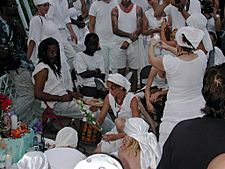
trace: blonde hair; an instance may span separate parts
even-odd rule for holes
[[[138,141],[133,138],[129,136],[128,135],[127,148],[129,152],[127,153],[131,154],[129,153],[135,154],[136,157],[139,152],[140,152],[141,148]]]

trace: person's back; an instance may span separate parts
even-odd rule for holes
[[[84,154],[77,150],[72,148],[64,147],[58,147],[60,148],[55,148],[45,151],[45,154],[48,158],[49,163],[51,167],[51,169],[73,169],[79,161],[80,161],[86,158],[86,156]]]
[[[162,158],[161,162],[158,167],[158,169],[164,169],[172,167],[178,169],[206,169],[208,164],[214,157],[223,152],[225,152],[225,145],[224,143],[225,137],[224,133],[225,129],[225,119],[215,119],[204,117],[202,118],[197,118],[192,120],[188,120],[181,122],[175,127],[173,131],[164,145]]]

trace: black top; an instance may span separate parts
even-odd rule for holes
[[[183,121],[176,125],[176,127],[174,128],[164,146],[162,158],[157,168],[158,169],[206,169],[210,161],[215,157],[220,154],[225,152],[225,119],[216,119],[204,117],[203,118],[199,118]]]

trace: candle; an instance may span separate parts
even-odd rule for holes
[[[17,114],[16,116],[15,114],[11,116],[11,129],[15,129],[19,126],[17,126],[18,119],[17,118]]]
[[[10,169],[12,165],[12,156],[9,154],[6,155],[5,165],[6,169]]]

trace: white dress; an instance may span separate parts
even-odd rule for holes
[[[84,154],[77,150],[72,148],[60,147],[61,148],[56,148],[50,149],[44,152],[45,155],[47,156],[49,164],[50,164],[51,169],[74,169],[78,162],[85,159],[86,157]]]
[[[200,109],[204,107],[205,102],[203,97],[201,91],[203,84],[203,79],[206,67],[207,62],[206,55],[200,50],[195,53],[199,56],[191,61],[184,61],[178,58],[179,57],[174,57],[170,55],[165,55],[163,58],[163,63],[168,83],[169,89],[167,96],[167,100],[165,106],[164,113],[162,118],[162,122],[160,126],[160,134],[159,141],[161,148],[175,125],[182,120],[189,119],[197,117],[202,116]]]
[[[134,93],[128,92],[125,97],[121,106],[120,107],[117,103],[116,105],[115,99],[110,93],[108,94],[109,98],[109,102],[113,112],[116,117],[124,118],[127,119],[132,117],[132,111],[130,107],[131,102],[133,98],[133,97],[137,97],[133,94]],[[120,140],[115,140],[117,141],[110,141],[110,144],[109,142],[101,141],[100,146],[101,144],[101,151],[103,152],[110,153],[118,151],[118,148],[120,144]],[[107,134],[114,134],[118,133],[116,127],[114,127],[111,131],[106,133]]]
[[[51,37],[55,39],[59,42],[62,68],[61,73],[62,71],[62,77],[63,75],[62,81],[64,85],[68,90],[72,90],[72,83],[71,76],[69,70],[70,68],[67,62],[67,58],[66,58],[62,41],[61,35],[55,24],[50,20],[42,16],[33,16],[30,22],[29,31],[28,45],[31,40],[32,40],[35,42],[35,46],[33,51],[32,54],[31,59],[35,66],[36,64],[37,66],[39,58],[37,57],[38,53],[38,47],[42,40]]]

